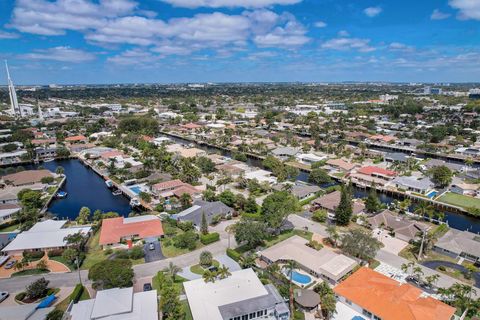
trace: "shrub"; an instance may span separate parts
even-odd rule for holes
[[[194,229],[193,222],[191,221],[186,221],[182,222],[179,222],[177,226],[183,231],[186,232]]]
[[[31,299],[37,299],[45,296],[47,292],[49,281],[42,277],[42,278],[39,279],[33,282],[29,285],[26,288],[26,295]]]
[[[236,251],[232,249],[228,248],[226,251],[227,256],[234,260],[238,262],[241,258],[241,254]]]
[[[134,260],[143,258],[145,254],[144,253],[143,248],[140,246],[135,246],[131,249],[130,254],[130,259],[132,259]]]
[[[35,261],[41,259],[45,254],[45,252],[43,251],[24,251],[23,254],[23,256],[27,259],[31,261]]]
[[[215,226],[216,224],[217,226],[218,222],[219,224],[222,218],[222,215],[214,215],[216,216],[212,217],[211,221],[211,225]]]
[[[24,300],[26,296],[26,292],[22,292],[18,293],[15,297],[15,300],[19,301],[23,301]]]
[[[310,240],[308,244],[308,246],[316,250],[319,250],[323,248],[323,245],[320,243],[314,240]]]
[[[219,233],[218,233],[214,232],[216,233],[211,233],[204,235],[200,235],[200,240],[202,244],[207,245],[217,241],[219,241],[220,237]]]
[[[120,259],[129,259],[130,257],[130,255],[128,251],[126,250],[120,250],[115,253],[115,258]]]
[[[442,271],[446,271],[446,267],[444,266],[440,266],[439,265],[438,270]]]
[[[49,184],[53,182],[54,180],[54,178],[50,176],[46,176],[46,177],[41,178],[41,182],[44,184]]]
[[[63,249],[55,249],[48,251],[48,254],[47,254],[49,258],[53,257],[57,257],[62,256],[62,255],[64,251]]]
[[[178,235],[174,237],[173,241],[175,247],[182,248],[184,249],[187,248],[190,250],[194,250],[196,247],[196,240],[198,239],[198,235],[192,231],[188,231],[186,232]]]
[[[104,250],[104,255],[105,255],[107,256],[112,254],[113,253],[113,249],[111,248],[106,248],[108,249]]]
[[[202,251],[200,255],[200,265],[204,267],[208,267],[212,265],[213,261],[213,256],[211,252],[207,251]]]
[[[47,320],[61,320],[63,317],[64,312],[62,310],[56,309],[57,310],[53,310],[47,314],[46,319]]]
[[[320,210],[316,210],[312,215],[312,220],[318,222],[324,222],[327,220],[328,216],[328,214],[326,210],[322,210],[322,209]]]
[[[85,289],[82,284],[77,284],[74,289],[70,296],[72,302],[76,303],[79,301],[82,294]]]

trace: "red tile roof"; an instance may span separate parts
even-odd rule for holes
[[[391,176],[395,176],[398,174],[394,171],[389,170],[374,166],[367,166],[359,169],[358,172],[359,173],[367,175],[377,174],[378,175]]]
[[[180,187],[176,188],[172,191],[175,196],[180,197],[185,193],[189,194],[192,196],[196,194],[201,194],[201,191],[200,191],[192,186],[187,184]]]
[[[99,244],[103,245],[119,243],[122,238],[126,238],[134,236],[137,238],[145,239],[151,237],[158,237],[164,235],[161,220],[155,217],[150,220],[141,220],[137,222],[131,222],[125,223],[125,218],[121,217],[116,218],[104,219],[102,222]]]
[[[88,139],[84,136],[82,135],[78,135],[76,136],[72,136],[65,138],[65,141],[71,142],[78,141],[84,141]]]
[[[431,297],[424,297],[421,290],[409,284],[402,284],[386,276],[368,268],[363,267],[333,289],[336,294],[349,300],[379,317],[383,320],[450,320],[456,309]]]
[[[162,182],[155,184],[152,186],[153,190],[160,191],[160,192],[164,190],[170,190],[174,188],[180,187],[184,185],[185,185],[185,183],[178,179],[174,179],[176,180],[173,180]]]
[[[189,123],[182,125],[183,128],[190,129],[197,129],[202,127],[203,126],[193,123]]]

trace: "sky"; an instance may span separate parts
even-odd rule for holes
[[[93,84],[126,83],[226,82],[326,82],[359,81],[414,82],[480,82],[480,0],[171,0],[1,0],[0,5],[0,58],[8,60],[13,81],[17,84]],[[2,68],[0,83],[6,83],[6,74]]]

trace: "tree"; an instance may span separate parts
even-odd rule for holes
[[[131,287],[133,284],[134,273],[132,267],[132,263],[130,260],[120,259],[115,259],[111,260],[105,260],[95,264],[91,267],[88,274],[88,278],[93,281],[92,287],[97,290],[101,290],[103,289]]]
[[[30,189],[22,189],[18,194],[17,196],[20,201],[20,202],[24,208],[29,209],[38,209],[42,207],[43,205],[42,196],[41,192],[32,190]]]
[[[437,166],[428,170],[427,174],[431,177],[432,182],[438,187],[443,188],[448,186],[452,181],[453,176],[453,172],[446,166]]]
[[[337,241],[339,240],[340,236],[337,231],[337,229],[335,225],[328,225],[326,229],[327,234],[328,233],[330,241],[335,248],[337,245]]]
[[[348,191],[348,187],[342,186],[341,193],[341,197],[340,202],[338,206],[335,210],[335,215],[336,223],[343,226],[348,225],[352,216],[353,212],[353,206],[352,202],[351,197]]]
[[[440,275],[438,274],[433,274],[429,276],[427,276],[426,275],[425,280],[428,286],[430,287],[435,286],[438,281],[440,277]]]
[[[26,287],[26,293],[27,297],[33,300],[40,298],[45,296],[47,292],[49,281],[42,277],[42,278],[39,279],[35,281]]]
[[[174,284],[173,280],[169,277],[165,277],[165,281],[163,281],[160,291],[160,308],[163,314],[162,319],[166,320],[170,320],[185,319],[185,312],[179,299],[179,295],[180,293],[178,289]]]
[[[262,205],[262,213],[264,220],[269,227],[278,230],[283,224],[285,220],[289,214],[294,213],[300,209],[300,206],[297,198],[292,194],[285,191],[276,191],[265,198]]]
[[[324,222],[327,220],[328,216],[328,215],[327,211],[323,209],[319,209],[319,210],[314,211],[312,215],[312,220],[318,222]]]
[[[175,247],[186,249],[193,250],[196,248],[196,243],[198,236],[196,233],[190,230],[190,231],[185,232],[178,235],[174,237],[173,241]]]
[[[247,213],[257,213],[258,209],[258,206],[253,196],[249,196],[246,201],[244,207],[244,211]]]
[[[367,198],[365,201],[365,207],[368,213],[375,213],[379,211],[380,210],[382,205],[377,195],[376,190],[374,186],[372,186],[369,193]]]
[[[381,242],[375,238],[371,236],[371,234],[361,229],[352,229],[342,236],[342,250],[349,254],[362,260],[367,261],[372,260],[375,256],[377,252],[382,246]]]
[[[234,193],[233,192],[229,190],[225,190],[218,196],[218,200],[225,204],[226,206],[233,207],[235,203],[236,198]]]
[[[183,209],[189,208],[191,205],[192,199],[190,194],[188,193],[183,193],[180,197],[180,203]]]
[[[62,320],[64,312],[63,311],[59,309],[56,309],[49,312],[46,317],[46,320]]]
[[[222,265],[222,266],[218,268],[217,275],[221,278],[219,279],[224,279],[231,275],[231,273],[228,267],[224,265]]]
[[[214,191],[210,189],[206,189],[203,193],[203,197],[205,201],[207,201],[211,202],[216,200],[216,196]]]
[[[325,318],[325,319],[329,319],[336,311],[336,300],[334,292],[326,282],[321,282],[320,284],[316,285],[313,289],[315,292],[319,294],[321,301],[321,310]]]
[[[93,216],[93,221],[97,222],[101,220],[102,220],[102,211],[98,209],[94,211]]]
[[[215,171],[215,165],[211,159],[204,156],[200,156],[202,157],[197,157],[196,162],[196,164],[200,169],[203,173],[207,174],[211,173]]]
[[[241,256],[240,260],[240,264],[242,268],[247,269],[245,268],[250,268],[256,265],[256,260],[257,256],[255,254],[251,253],[248,254],[244,256]]]
[[[63,167],[62,166],[58,166],[55,170],[55,172],[56,174],[63,175],[65,171]]]
[[[217,276],[216,272],[210,271],[211,270],[207,270],[203,273],[202,277],[206,283],[211,282],[215,282]]]
[[[234,230],[235,236],[235,240],[239,243],[245,243],[247,247],[252,248],[256,247],[262,243],[266,236],[266,230],[265,226],[262,222],[258,222],[253,220],[243,219],[235,224]]]
[[[82,225],[88,223],[88,220],[89,222],[91,212],[89,208],[87,207],[82,207],[80,210],[78,217],[76,219],[77,223]]]
[[[152,199],[151,195],[149,193],[141,191],[139,194],[140,199],[148,203],[150,203]]]
[[[202,212],[202,217],[200,230],[203,235],[205,235],[209,233],[208,228],[208,223],[206,217],[205,212]]]
[[[168,267],[163,271],[167,272],[172,278],[174,282],[176,277],[176,276],[182,269],[173,263],[171,262],[170,261]]]
[[[37,263],[36,268],[36,269],[41,270],[48,270],[48,264],[46,260],[44,259],[42,259]]]
[[[200,255],[199,261],[201,266],[205,267],[209,267],[212,265],[213,261],[213,256],[211,252],[207,251],[202,251]]]
[[[478,310],[480,306],[479,300],[474,300],[473,298],[476,294],[476,290],[471,286],[464,284],[456,283],[448,288],[438,288],[438,292],[441,296],[443,301],[448,304],[452,305],[459,310],[463,314],[464,312],[467,317],[473,317]]]
[[[328,174],[326,170],[319,168],[317,168],[312,170],[308,178],[309,182],[316,183],[314,184],[321,185],[331,183],[332,181],[331,177]]]

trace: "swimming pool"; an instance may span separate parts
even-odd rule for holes
[[[435,190],[431,190],[433,191],[429,192],[426,196],[431,199],[432,199],[439,193]]]
[[[142,190],[141,186],[135,186],[128,188],[137,195],[141,192],[142,192]]]
[[[306,285],[313,281],[312,279],[309,275],[303,274],[295,270],[293,270],[292,275],[292,281],[296,282],[303,285]],[[290,272],[287,271],[287,277],[291,278],[290,277]]]

